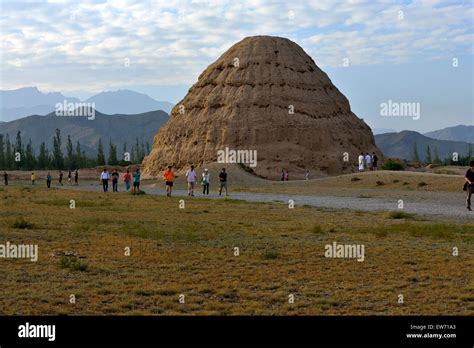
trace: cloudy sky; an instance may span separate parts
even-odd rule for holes
[[[130,89],[145,93],[158,100],[179,101],[204,68],[215,60],[233,44],[246,36],[257,35],[271,35],[287,37],[302,46],[348,98],[355,113],[373,127],[425,131],[460,124],[474,124],[473,84],[474,80],[474,1],[454,1],[424,0],[414,1],[366,0],[339,1],[333,0],[297,1],[275,0],[221,1],[215,0],[175,1],[171,0],[155,1],[0,1],[0,89],[11,89],[35,85],[42,91],[59,91],[69,96],[84,98],[104,90]],[[408,117],[381,117],[380,104],[388,101],[420,103],[421,114],[418,120]]]

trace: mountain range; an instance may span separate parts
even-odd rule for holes
[[[122,114],[108,115],[96,111],[94,120],[90,120],[86,117],[59,117],[53,113],[43,116],[35,115],[8,122],[2,123],[0,133],[4,135],[9,134],[10,141],[14,143],[17,132],[21,131],[22,140],[25,145],[31,139],[34,150],[38,153],[39,146],[44,141],[50,151],[52,147],[52,143],[56,128],[60,129],[62,137],[62,147],[64,152],[68,135],[70,135],[74,146],[78,140],[81,144],[81,148],[88,156],[96,156],[99,139],[102,139],[104,150],[108,154],[108,144],[111,139],[121,153],[123,144],[127,143],[129,148],[135,143],[137,138],[142,142],[151,144],[156,131],[170,118],[166,112],[159,110],[133,115],[126,115]]]
[[[459,126],[450,127],[430,132],[424,133],[425,136],[436,139],[440,140],[461,141],[472,143],[474,143],[474,126],[472,125],[468,126],[464,125],[457,125]]]
[[[56,103],[78,103],[82,101],[77,98],[73,97],[68,97],[58,92],[44,93],[40,91],[35,87],[26,87],[14,90],[0,90],[0,121],[10,121],[32,115],[45,115],[54,111]],[[169,114],[174,104],[164,101],[158,101],[144,94],[128,90],[112,91],[102,92],[87,99],[81,102],[95,103],[95,109],[104,114],[138,114],[158,110],[162,110]]]
[[[397,133],[388,133],[375,135],[375,142],[384,155],[390,157],[395,157],[408,160],[412,159],[415,143],[420,160],[426,160],[427,156],[427,148],[429,147],[433,160],[435,157],[435,151],[437,151],[440,159],[451,158],[454,152],[456,152],[461,156],[465,156],[469,150],[469,146],[474,149],[474,142],[435,139],[414,131],[402,131]],[[445,129],[433,132],[436,135],[441,134],[445,134]],[[467,136],[461,132],[462,137]],[[469,127],[467,126],[457,126],[460,127]]]

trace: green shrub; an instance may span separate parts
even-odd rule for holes
[[[319,234],[323,233],[323,230],[320,225],[314,225],[312,229],[312,232],[315,234]]]
[[[382,169],[385,170],[401,171],[404,170],[404,165],[402,165],[402,164],[389,159],[383,164]]]
[[[420,187],[426,186],[429,185],[425,182],[419,182],[418,185]]]
[[[362,180],[361,179],[357,177],[354,177],[350,179],[352,180],[350,181],[355,182]]]
[[[407,219],[412,218],[416,215],[414,214],[412,214],[401,211],[390,211],[388,214],[388,218],[395,219]]]
[[[34,225],[31,223],[27,221],[22,217],[20,217],[13,222],[12,227],[18,229],[29,229],[33,228]]]
[[[384,182],[382,181],[376,181],[376,186],[380,186],[384,185]]]
[[[62,256],[59,261],[59,264],[61,268],[67,268],[73,271],[86,271],[88,267],[86,264],[80,262],[77,258]]]

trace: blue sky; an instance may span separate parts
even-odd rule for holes
[[[246,36],[257,35],[271,35],[287,37],[300,45],[329,76],[350,101],[353,111],[373,128],[411,129],[423,132],[458,124],[474,124],[473,84],[474,80],[474,1],[364,1],[360,0],[344,1],[327,0],[307,1],[252,0],[244,1],[133,1],[118,0],[114,1],[1,1],[0,24],[0,89],[11,89],[35,85],[43,91],[60,91],[69,96],[85,97],[104,90],[131,89],[148,94],[158,100],[180,101],[204,68],[215,60],[233,44]],[[420,119],[380,116],[380,104],[388,101],[420,103],[421,113]]]

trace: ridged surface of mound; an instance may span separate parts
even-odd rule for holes
[[[159,175],[167,165],[171,164],[177,168],[182,168],[191,164],[200,165],[217,160],[219,150],[228,149],[257,150],[257,166],[253,169],[258,175],[274,179],[278,177],[281,169],[289,170],[293,178],[302,177],[307,168],[313,174],[336,174],[354,171],[359,153],[376,151],[380,159],[381,154],[376,147],[373,135],[369,127],[351,111],[348,100],[331,82],[329,78],[297,44],[285,38],[263,36],[247,37],[234,45],[215,62],[206,68],[184,98],[172,110],[170,119],[158,132],[154,140],[152,151],[143,162],[144,175]],[[349,162],[343,162],[345,152],[349,153]]]

